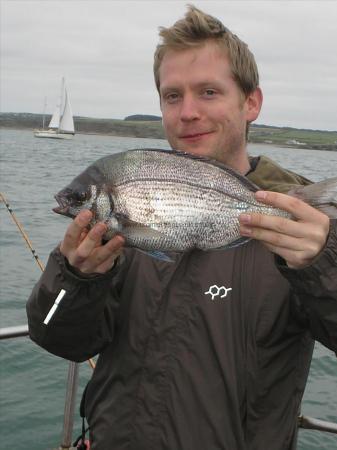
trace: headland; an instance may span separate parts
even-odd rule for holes
[[[249,142],[254,143],[266,144],[284,147],[333,151],[337,151],[337,131],[331,131],[304,129],[300,129],[288,127],[280,127],[265,125],[251,124],[249,135]],[[161,121],[161,117],[148,115],[136,114],[125,118],[124,120],[104,118],[94,118],[78,116],[74,116],[75,129],[77,134],[92,134],[131,137],[161,139],[165,139],[164,133]],[[32,129],[41,128],[42,122],[42,114],[24,113],[0,113],[0,128],[19,129]],[[50,116],[46,114],[45,123],[49,123]]]

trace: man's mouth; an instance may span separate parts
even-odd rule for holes
[[[190,141],[196,140],[203,139],[201,138],[206,137],[213,133],[213,131],[208,131],[206,132],[197,132],[185,134],[180,136],[180,139],[187,140],[187,141],[192,140]]]

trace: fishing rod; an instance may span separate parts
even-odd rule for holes
[[[33,247],[31,242],[27,234],[24,230],[23,227],[17,218],[13,211],[13,210],[2,192],[0,192],[0,198],[3,203],[11,216],[14,222],[19,230],[25,241],[42,272],[44,271],[44,266]],[[94,360],[90,358],[88,362],[92,369],[95,369],[95,364]]]
[[[4,195],[0,191],[0,197],[2,202],[3,202],[20,232],[28,246],[35,259],[41,270],[42,271],[44,271],[44,267],[43,264],[39,258],[28,237],[22,226],[16,217],[12,209],[6,199]]]

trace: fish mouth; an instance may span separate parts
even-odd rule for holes
[[[73,216],[70,212],[69,213],[70,205],[65,197],[62,196],[57,194],[54,197],[59,205],[53,208],[52,207],[53,212],[66,216],[70,217],[74,217]]]

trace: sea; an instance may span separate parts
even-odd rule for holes
[[[0,189],[29,239],[40,260],[46,264],[49,253],[62,238],[70,219],[52,213],[52,209],[55,205],[54,195],[93,161],[105,155],[133,148],[170,148],[165,140],[159,140],[91,135],[77,135],[71,141],[34,138],[32,131],[1,130],[1,174]],[[63,424],[65,392],[69,362],[44,351],[26,337],[0,341],[0,450],[43,450],[60,447]],[[0,206],[1,239],[0,268],[0,328],[27,324],[25,305],[33,286],[42,272],[3,203]],[[337,422],[337,363],[335,353],[316,343],[309,379],[302,404],[302,414],[328,421]],[[297,172],[315,181],[337,175],[337,152],[331,152],[277,147],[265,144],[261,145],[249,144],[249,152],[253,155],[265,154],[284,166]],[[299,429],[298,450],[337,450],[337,435],[316,431]],[[82,392],[93,371],[88,363],[81,363],[80,368],[79,383],[73,433],[74,438],[80,434],[81,424],[78,408]]]

